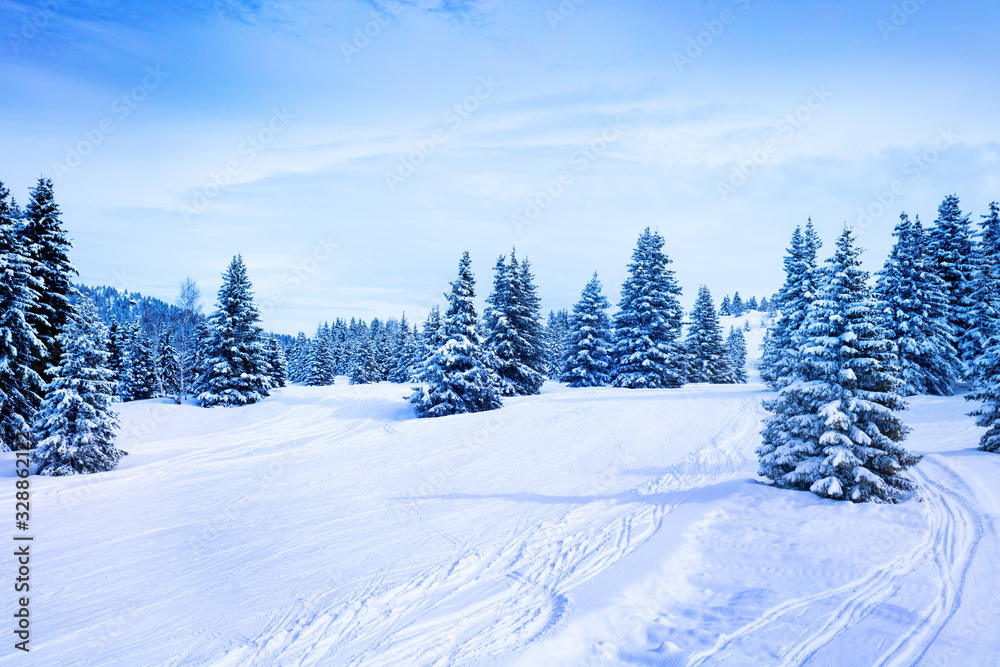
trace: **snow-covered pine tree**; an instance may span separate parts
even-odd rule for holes
[[[671,261],[663,251],[664,240],[659,233],[646,228],[640,236],[629,267],[629,274],[622,287],[619,311],[614,318],[615,347],[613,353],[613,384],[620,387],[635,388],[677,387],[682,384],[684,360],[679,342],[683,312],[678,300],[681,290],[676,281],[673,271],[667,268]]]
[[[611,322],[606,311],[611,305],[602,293],[602,287],[596,272],[583,290],[579,302],[574,306],[566,339],[567,352],[560,381],[568,383],[572,387],[606,386],[611,381],[611,358],[610,354],[614,344]]]
[[[290,382],[304,382],[305,378],[305,371],[308,361],[308,340],[304,332],[299,331],[293,343],[291,352],[288,356],[288,377]]]
[[[973,327],[973,302],[974,282],[977,271],[977,256],[969,216],[961,213],[958,196],[953,194],[945,197],[938,209],[938,217],[928,234],[928,249],[933,262],[933,270],[946,284],[949,305],[948,315],[955,341],[956,350],[965,366],[964,371],[969,372],[974,358],[974,350],[970,347],[968,356],[962,355],[958,342],[964,338],[968,330]]]
[[[718,384],[726,384],[735,382],[734,371],[728,351],[725,346],[717,314],[708,288],[702,284],[699,289],[684,345],[687,358],[687,381],[694,383],[704,382]]]
[[[726,294],[720,306],[719,313],[720,316],[732,316],[732,307],[729,295]]]
[[[745,312],[745,308],[742,300],[740,296],[738,291],[734,293],[732,301],[730,310],[732,315],[736,317],[742,316]]]
[[[283,346],[277,337],[273,335],[268,337],[267,344],[267,361],[270,368],[270,374],[271,386],[276,388],[285,387],[288,382],[288,364],[286,355]]]
[[[759,305],[760,312],[767,314],[770,309],[770,305],[766,296],[761,298]]]
[[[373,318],[366,342],[370,349],[366,354],[371,354],[370,365],[366,371],[367,382],[379,382],[385,379],[389,356],[387,334],[388,330],[387,323],[383,323],[377,318]]]
[[[415,388],[410,400],[419,417],[433,417],[498,409],[502,405],[500,397],[493,391],[494,380],[483,359],[484,353],[479,335],[476,330],[477,320],[474,304],[474,280],[469,253],[465,251],[460,262],[458,277],[452,284],[452,289],[448,297],[449,307],[444,316],[439,337],[444,341],[434,352],[421,373],[421,379],[428,385]]]
[[[373,325],[369,331],[369,335],[363,340],[357,349],[356,358],[349,379],[350,384],[364,384],[380,382],[381,370],[378,366],[378,361],[376,355],[376,337],[380,336],[381,328],[376,317],[373,321]]]
[[[60,357],[56,337],[70,317],[75,290],[71,279],[78,272],[67,256],[72,245],[62,225],[59,208],[54,199],[51,179],[40,178],[35,187],[31,189],[29,202],[23,212],[21,223],[22,248],[30,260],[34,286],[40,293],[27,314],[28,321],[45,347],[46,355],[33,361],[36,374],[47,380],[47,367],[57,364]]]
[[[391,363],[386,379],[395,383],[405,383],[410,381],[411,375],[411,367],[416,360],[414,356],[417,350],[412,331],[404,313],[403,314],[396,332],[392,347]]]
[[[156,358],[156,354],[153,343],[149,336],[143,331],[138,323],[132,323],[127,334],[127,350],[122,366],[122,373],[119,391],[123,401],[143,400],[156,397],[159,385]]]
[[[569,313],[565,308],[558,311],[550,311],[545,326],[545,339],[547,363],[547,376],[558,381],[567,353],[565,341],[569,328]]]
[[[751,327],[749,321],[750,320],[745,320],[742,329],[746,332],[747,332],[751,331]]]
[[[836,251],[822,271],[819,292],[810,305],[803,327],[804,343],[793,380],[784,386],[778,398],[764,403],[772,414],[764,424],[762,445],[758,449],[760,473],[779,487],[807,490],[827,498],[865,502],[895,503],[916,487],[905,471],[921,459],[900,445],[909,430],[895,412],[906,408],[897,391],[902,386],[892,343],[884,337],[867,272],[861,269],[860,251],[847,228],[837,240]]]
[[[0,450],[5,451],[29,447],[28,432],[34,415],[41,403],[44,382],[38,373],[39,361],[48,357],[44,343],[40,340],[31,324],[30,313],[38,310],[39,293],[32,275],[32,265],[22,244],[18,228],[18,212],[8,199],[9,191],[0,182]]]
[[[114,390],[114,373],[107,367],[108,353],[105,347],[107,332],[92,302],[84,297],[71,312],[63,331],[59,336],[60,364],[52,369],[54,377],[47,387],[44,400],[33,424],[32,435],[37,447],[30,454],[38,475],[56,476],[93,473],[112,470],[126,453],[114,447],[114,435],[118,425],[117,418],[110,406]]]
[[[225,406],[240,406],[257,402],[268,396],[271,386],[270,369],[266,359],[263,331],[259,325],[260,314],[253,300],[252,288],[241,255],[236,255],[223,276],[223,283],[218,292],[217,309],[209,319],[209,336],[205,346],[205,378],[202,384],[204,388],[197,398],[201,407]]]
[[[180,404],[182,399],[181,392],[181,376],[182,370],[180,356],[173,344],[171,329],[163,326],[158,336],[157,345],[157,362],[156,367],[158,374],[158,394],[164,396],[173,394],[175,403]]]
[[[982,216],[977,256],[978,269],[973,280],[972,302],[969,327],[958,344],[961,357],[969,361],[971,374],[974,378],[977,372],[977,359],[982,356],[989,343],[989,339],[992,330],[1000,318],[1000,204],[993,202],[989,206],[989,213]]]
[[[758,304],[755,296],[751,296],[751,298],[747,301],[745,310],[748,312],[750,311],[754,311],[758,310]]]
[[[484,346],[497,379],[497,386],[502,395],[508,396],[537,394],[543,382],[546,365],[544,339],[539,310],[539,304],[527,259],[520,264],[512,250],[509,264],[503,255],[499,258],[495,267],[494,288],[487,300],[485,316],[486,333]]]
[[[742,330],[731,326],[729,334],[726,341],[726,347],[733,370],[733,378],[736,383],[748,383],[748,378],[746,369],[747,351],[746,342],[744,334]]]
[[[799,339],[798,334],[816,290],[815,286],[817,270],[816,256],[820,243],[809,219],[804,235],[800,227],[795,228],[784,262],[786,278],[782,287],[772,300],[771,308],[780,309],[780,316],[766,333],[759,365],[762,380],[771,387],[778,388],[789,382],[797,363]]]
[[[304,382],[310,386],[326,386],[334,383],[337,366],[330,341],[331,335],[329,325],[319,325],[310,349],[310,354],[306,376]]]
[[[905,396],[923,393],[938,395],[952,395],[952,383],[956,380],[960,366],[954,347],[948,317],[948,297],[944,283],[933,271],[930,258],[925,255],[926,239],[918,217],[913,224],[904,212],[893,233],[897,239],[878,277],[876,290],[887,338],[896,344],[903,384],[899,392]]]

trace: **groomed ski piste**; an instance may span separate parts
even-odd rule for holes
[[[501,411],[418,420],[404,399],[409,387],[391,384],[281,388],[260,404],[237,409],[206,409],[159,399],[121,404],[119,446],[130,453],[113,472],[70,478],[32,478],[31,654],[4,649],[3,665],[389,665],[1000,665],[1000,545],[1000,456],[975,450],[979,435],[962,397],[909,399],[907,447],[926,455],[915,471],[920,497],[897,506],[857,505],[769,487],[758,480],[755,454],[767,391],[752,371],[749,385],[690,385],[673,390],[573,389],[549,381],[538,396],[507,399]],[[2,497],[13,508],[14,455],[6,453]],[[747,339],[752,365],[764,331],[755,312]],[[725,330],[743,318],[721,318]]]

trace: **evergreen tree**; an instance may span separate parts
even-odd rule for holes
[[[735,379],[730,357],[723,340],[722,331],[709,290],[706,286],[702,285],[699,290],[687,336],[684,342],[688,362],[687,369],[687,382],[705,382],[718,384],[733,383]]]
[[[477,318],[474,306],[474,280],[469,253],[465,252],[460,262],[458,278],[452,284],[452,290],[448,296],[449,308],[445,314],[439,336],[444,342],[435,351],[421,373],[421,379],[427,383],[427,387],[416,387],[410,399],[419,417],[434,417],[454,414],[492,410],[501,407],[501,400],[494,391],[492,375],[484,362],[484,354],[477,329]]]
[[[611,381],[611,358],[610,354],[614,344],[610,318],[605,311],[611,306],[601,291],[602,287],[596,272],[582,291],[580,300],[574,307],[566,340],[567,352],[560,381],[568,383],[572,387],[606,386]]]
[[[673,271],[667,268],[671,261],[662,250],[664,242],[662,237],[646,228],[640,237],[629,267],[629,276],[623,284],[619,306],[620,310],[615,316],[615,337],[613,383],[617,386],[631,388],[678,387],[683,381],[683,353],[678,342],[681,328],[682,310],[678,300],[681,290],[675,279]]]
[[[989,214],[982,216],[980,239],[977,252],[978,268],[973,279],[970,313],[970,325],[958,345],[961,357],[970,363],[973,377],[976,373],[977,359],[982,356],[988,346],[992,329],[1000,318],[1000,204],[993,202],[989,205]]]
[[[921,393],[951,396],[953,383],[959,370],[959,362],[954,350],[950,326],[947,318],[948,298],[944,283],[933,271],[931,263],[924,254],[926,239],[918,217],[913,224],[903,212],[893,233],[896,238],[894,246],[878,278],[876,290],[887,336],[897,347],[903,384],[900,393],[906,396]]]
[[[736,383],[748,383],[748,378],[746,369],[747,351],[746,342],[744,334],[742,330],[731,326],[729,334],[726,341],[726,346],[733,372],[733,378]]]
[[[376,338],[381,334],[377,319],[375,319],[367,337],[362,342],[357,352],[357,356],[349,380],[350,384],[362,384],[375,383],[381,381],[381,373],[376,355]]]
[[[285,387],[288,382],[288,366],[286,354],[278,338],[272,335],[268,338],[267,345],[267,361],[270,368],[270,378],[272,387]]]
[[[778,398],[764,404],[773,414],[765,423],[762,445],[757,449],[762,474],[779,487],[809,490],[823,497],[860,502],[895,503],[916,487],[904,471],[921,459],[900,446],[909,430],[894,412],[906,408],[898,392],[901,385],[892,344],[881,330],[867,272],[861,269],[860,250],[855,245],[850,230],[845,230],[838,240],[836,250],[822,274],[819,293],[809,306],[803,329],[804,343],[798,360],[795,381],[784,385]]]
[[[817,274],[816,253],[820,245],[811,224],[810,219],[804,235],[800,227],[796,227],[784,261],[786,278],[782,287],[772,300],[771,307],[781,309],[780,317],[768,330],[765,337],[760,365],[762,381],[775,388],[779,388],[791,381],[799,354],[799,331],[805,319],[808,307],[815,295]]]
[[[259,312],[253,300],[252,288],[241,255],[236,255],[223,276],[223,283],[218,292],[217,309],[209,319],[209,335],[205,348],[205,378],[202,384],[204,388],[197,399],[202,407],[223,406],[238,406],[254,403],[268,396],[271,387],[270,372],[263,341],[264,334],[258,323],[260,319]]]
[[[764,313],[769,314],[770,309],[770,305],[766,296],[761,298],[759,305],[759,310]]]
[[[552,379],[558,379],[561,375],[562,370],[568,351],[565,343],[569,327],[569,313],[565,308],[558,311],[550,311],[545,328],[545,339],[547,363],[547,375]]]
[[[156,353],[150,337],[141,329],[137,323],[133,323],[129,328],[127,350],[123,365],[120,390],[123,401],[143,400],[155,397],[158,392],[159,383],[156,360]]]
[[[55,202],[52,190],[52,181],[41,177],[30,193],[30,200],[23,212],[21,230],[24,251],[31,264],[33,287],[39,291],[38,299],[33,301],[27,314],[28,320],[45,348],[45,355],[33,359],[35,373],[47,381],[47,367],[56,364],[60,357],[56,337],[68,321],[72,308],[72,299],[75,294],[71,278],[78,273],[68,257],[68,252],[72,245],[62,226],[60,210]]]
[[[31,325],[30,313],[39,311],[37,284],[32,274],[32,265],[22,244],[18,228],[18,212],[15,205],[8,201],[9,192],[0,182],[0,448],[4,451],[29,447],[28,432],[34,415],[40,406],[44,383],[38,372],[41,360],[48,358],[47,348]]]
[[[746,306],[746,312],[758,310],[758,304],[755,296],[751,296],[751,298],[747,301]]]
[[[58,341],[61,357],[59,365],[53,368],[53,379],[47,387],[44,400],[33,425],[32,436],[37,445],[30,455],[38,475],[56,476],[93,473],[112,470],[125,453],[114,446],[114,433],[118,426],[117,417],[110,407],[114,388],[113,372],[107,367],[108,353],[104,346],[108,331],[101,321],[92,302],[83,298],[72,312]]]
[[[740,296],[738,290],[734,295],[731,306],[731,314],[736,317],[742,316],[745,312],[744,304]]]
[[[289,369],[289,380],[293,382],[305,382],[309,365],[310,348],[308,340],[304,332],[299,331],[293,345],[293,352],[290,358]]]
[[[180,404],[182,399],[181,392],[181,382],[182,370],[180,356],[172,342],[171,329],[163,328],[158,337],[157,350],[158,389],[160,395],[166,395],[173,394],[175,398],[175,403]]]
[[[728,294],[726,294],[720,306],[719,313],[720,316],[732,316],[732,308],[730,298]]]
[[[930,254],[933,259],[933,271],[945,282],[948,299],[948,316],[956,344],[956,350],[960,353],[957,341],[962,340],[973,326],[974,306],[973,297],[976,268],[976,254],[969,217],[961,212],[957,195],[946,196],[938,210],[938,217],[928,235],[928,245]],[[960,357],[967,370],[971,369],[971,365],[974,360],[974,347],[968,346],[968,354]]]
[[[308,386],[326,386],[334,384],[337,365],[330,342],[331,336],[330,326],[321,324],[317,329],[316,336],[311,347],[308,370],[305,381]]]
[[[397,329],[393,345],[392,363],[387,378],[390,382],[401,383],[409,382],[411,378],[411,368],[418,360],[418,350],[415,338],[404,313]]]
[[[751,327],[749,321],[750,320],[745,320],[742,329],[747,332],[751,331]]]
[[[484,347],[491,361],[491,365],[497,377],[499,391],[506,396],[537,394],[544,380],[547,363],[543,328],[540,319],[540,303],[535,291],[528,261],[519,264],[513,251],[508,265],[504,256],[499,258],[495,267],[494,288],[487,300],[485,319],[487,332]]]

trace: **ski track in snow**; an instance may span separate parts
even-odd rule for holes
[[[658,532],[664,516],[683,502],[683,494],[711,483],[740,476],[748,456],[752,454],[760,418],[759,400],[745,397],[720,426],[695,445],[686,459],[652,480],[642,481],[614,502],[597,497],[569,510],[558,505],[538,519],[528,509],[507,541],[487,551],[473,546],[478,540],[458,544],[450,560],[420,572],[410,580],[386,586],[380,577],[344,599],[322,597],[295,605],[280,617],[275,617],[263,633],[248,644],[232,648],[218,666],[281,664],[300,666],[342,664],[354,667],[388,665],[456,665],[512,654],[557,625],[568,605],[567,594],[573,587],[596,576],[641,546]],[[388,431],[391,427],[385,420],[372,419],[377,426]],[[357,406],[360,415],[364,408],[364,396]]]
[[[914,585],[915,573],[930,564],[933,574],[933,602],[917,614],[917,621],[879,655],[871,656],[871,664],[877,667],[904,667],[918,664],[938,636],[959,608],[969,569],[985,531],[984,519],[964,496],[950,488],[964,488],[964,483],[940,458],[931,456],[924,459],[912,473],[920,488],[920,495],[926,504],[927,532],[916,548],[897,556],[890,562],[874,568],[863,577],[843,585],[801,598],[784,601],[734,632],[720,637],[712,649],[689,656],[688,667],[721,663],[732,657],[724,652],[738,641],[773,631],[780,632],[799,624],[797,618],[806,611],[824,610],[824,620],[815,627],[809,627],[793,645],[780,654],[780,666],[809,665],[821,649],[830,645],[871,616],[874,611],[894,598],[908,585]],[[947,478],[949,487],[939,481]]]

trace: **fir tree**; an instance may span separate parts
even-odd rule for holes
[[[808,307],[815,295],[817,271],[816,254],[820,244],[809,220],[804,235],[800,227],[796,227],[784,261],[786,276],[784,284],[772,301],[771,308],[781,309],[780,317],[768,330],[765,337],[760,365],[761,377],[769,386],[779,388],[790,381],[799,353],[799,331],[805,319]]]
[[[21,231],[24,251],[31,262],[33,285],[40,293],[27,314],[28,320],[45,348],[45,355],[34,360],[35,372],[45,380],[48,366],[55,364],[60,357],[56,338],[68,320],[72,309],[72,299],[75,294],[71,278],[78,273],[68,257],[68,252],[72,245],[62,226],[60,210],[55,202],[52,190],[52,181],[41,177],[30,193],[30,200],[23,212]]]
[[[742,330],[731,326],[729,334],[726,341],[726,347],[733,370],[733,378],[736,383],[748,383],[748,378],[746,369],[747,351],[746,342],[744,334]]]
[[[137,323],[133,323],[129,328],[127,353],[124,360],[120,387],[120,391],[123,401],[143,400],[155,397],[158,392],[159,383],[156,360],[156,353],[150,337],[141,329]]]
[[[349,380],[350,384],[364,384],[380,382],[381,374],[375,352],[376,344],[376,337],[381,332],[377,324],[379,320],[375,319],[369,335],[362,341],[357,353],[357,357],[353,366]],[[375,336],[370,335],[373,331]]]
[[[766,296],[761,298],[759,305],[759,310],[767,314],[770,314],[770,305]]]
[[[491,360],[491,365],[498,379],[498,388],[503,396],[537,394],[544,380],[547,363],[543,328],[540,319],[540,303],[535,291],[528,261],[519,264],[513,251],[508,265],[504,256],[499,258],[495,267],[494,288],[487,300],[485,319],[487,332],[484,347]]]
[[[46,388],[46,394],[33,426],[32,435],[37,444],[31,455],[38,475],[56,476],[93,473],[112,470],[125,453],[114,446],[114,433],[118,426],[117,417],[110,407],[114,386],[113,372],[107,367],[108,353],[104,347],[108,331],[100,320],[92,301],[84,298],[77,305],[59,338],[60,364],[52,369],[53,379]]]
[[[742,316],[745,312],[744,304],[740,296],[738,290],[734,295],[731,306],[731,314],[736,317]]]
[[[601,292],[602,287],[596,272],[582,291],[580,300],[574,307],[566,340],[567,354],[563,364],[563,370],[559,379],[573,387],[605,386],[611,382],[611,352],[614,343],[610,319],[605,311],[611,306]]]
[[[27,434],[34,415],[40,405],[44,384],[38,372],[41,361],[48,357],[47,349],[31,325],[30,313],[39,311],[37,284],[32,274],[32,266],[18,232],[18,212],[13,204],[8,201],[9,192],[0,182],[0,449],[5,450],[29,447]]]
[[[319,325],[316,335],[311,346],[309,362],[305,382],[308,386],[325,386],[334,384],[337,366],[332,347],[330,343],[331,333],[328,325]]]
[[[387,378],[390,382],[401,383],[409,382],[411,378],[411,368],[417,362],[418,350],[414,335],[404,313],[400,321],[393,344],[392,363]]]
[[[687,336],[684,342],[687,359],[687,382],[705,382],[719,384],[735,382],[734,373],[729,354],[724,344],[721,326],[708,288],[702,284],[699,290]]]
[[[879,275],[876,290],[880,304],[887,336],[897,347],[903,384],[900,393],[906,396],[921,393],[951,396],[953,383],[959,370],[959,362],[952,343],[951,329],[947,318],[948,298],[944,283],[933,271],[931,263],[924,254],[926,239],[918,217],[913,224],[903,212],[893,233],[897,240]]]
[[[742,329],[744,330],[743,331],[747,332],[751,331],[751,327],[749,321],[750,320],[745,320]]]
[[[758,304],[755,296],[751,296],[751,298],[747,301],[746,306],[746,312],[758,310]]]
[[[928,235],[928,245],[930,254],[933,259],[933,271],[945,282],[948,299],[948,317],[956,343],[956,350],[960,353],[957,341],[962,340],[973,326],[973,296],[976,271],[976,254],[969,217],[961,212],[957,195],[947,195],[938,209],[938,217]],[[971,365],[974,360],[975,348],[969,345],[967,354],[960,357],[967,370],[971,369]]]
[[[469,253],[465,252],[460,262],[458,278],[452,283],[452,289],[448,297],[449,307],[444,317],[439,336],[443,342],[434,352],[421,373],[421,378],[428,386],[415,389],[410,399],[419,417],[432,417],[497,409],[501,406],[501,400],[494,391],[492,374],[484,363],[484,354],[477,328],[477,318],[474,306],[474,280]]]
[[[662,237],[646,228],[640,237],[629,267],[629,276],[623,284],[619,306],[620,310],[614,317],[615,337],[613,383],[617,386],[631,388],[677,387],[683,383],[683,353],[678,342],[680,335],[682,312],[678,299],[681,291],[675,279],[673,271],[667,268],[671,261],[662,251],[664,242]]]
[[[728,294],[726,294],[720,306],[719,313],[720,316],[732,316],[732,308],[730,298]]]
[[[916,486],[904,472],[920,459],[900,445],[909,430],[894,412],[906,408],[898,393],[901,383],[892,344],[881,331],[867,272],[861,269],[860,250],[855,245],[850,230],[845,230],[838,240],[836,250],[823,273],[818,296],[811,302],[803,328],[804,341],[794,380],[783,387],[778,398],[764,404],[773,414],[765,423],[762,445],[757,449],[762,474],[780,487],[806,490],[831,499],[892,503],[903,499]]]
[[[180,355],[173,345],[172,340],[171,329],[163,328],[158,336],[157,347],[157,355],[158,387],[160,395],[166,395],[173,394],[175,398],[175,403],[180,404],[182,398],[181,393],[181,379],[182,371]]]
[[[260,319],[259,312],[253,300],[252,288],[241,255],[236,255],[223,276],[223,283],[218,292],[217,309],[209,319],[209,336],[205,346],[205,378],[201,383],[204,388],[197,398],[201,407],[223,406],[240,406],[257,402],[268,396],[271,386],[270,371],[263,342],[263,332],[258,323]]]
[[[272,335],[267,339],[267,361],[270,368],[270,378],[272,387],[285,387],[288,382],[288,367],[287,358],[283,347],[277,337]]]
[[[547,363],[547,376],[553,379],[558,379],[561,375],[562,369],[568,352],[565,344],[569,326],[569,313],[565,308],[558,311],[550,311],[545,328],[545,339]]]
[[[961,357],[970,363],[973,377],[976,373],[977,359],[982,356],[989,344],[989,339],[993,328],[1000,317],[1000,204],[993,202],[989,206],[989,214],[982,216],[981,231],[977,257],[979,265],[973,279],[970,313],[970,324],[958,345]]]

